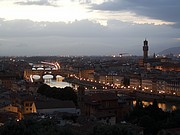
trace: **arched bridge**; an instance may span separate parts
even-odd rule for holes
[[[24,79],[28,80],[32,80],[33,78],[33,76],[40,77],[37,79],[43,80],[43,76],[48,75],[52,75],[55,80],[57,76],[61,75],[61,72],[59,63],[55,62],[56,63],[42,62],[39,64],[31,64],[32,68],[30,69],[25,69],[24,72]]]

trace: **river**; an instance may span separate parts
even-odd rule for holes
[[[52,80],[48,82],[45,82],[45,84],[49,85],[51,87],[63,88],[68,87],[73,87],[71,83],[60,81]]]
[[[44,82],[47,84],[51,87],[63,88],[67,87],[71,87],[77,90],[78,85],[74,85],[70,83],[56,80],[52,80],[49,82]],[[172,111],[178,109],[180,109],[180,103],[174,102],[170,102],[166,103],[158,103],[158,107],[162,109],[164,111]],[[153,102],[147,101],[142,101],[143,106],[145,107],[149,105],[152,105]],[[133,102],[133,105],[137,104],[136,103],[135,99]]]

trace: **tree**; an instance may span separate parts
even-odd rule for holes
[[[153,105],[152,105],[154,109],[158,109],[159,107],[158,108],[158,103],[156,99],[153,100]]]
[[[0,127],[0,134],[3,135],[78,135],[80,134],[76,132],[71,129],[60,127],[57,126],[53,121],[47,120],[35,121],[37,120],[24,120],[17,122],[13,122],[5,124],[4,126]]]
[[[137,135],[138,133],[138,132],[136,128],[137,127],[133,127],[129,125],[111,125],[113,126],[107,125],[97,125],[93,127],[93,128],[89,133],[89,135]]]
[[[126,77],[124,77],[123,81],[123,85],[127,87],[128,86],[130,85],[130,78]]]
[[[77,106],[77,95],[75,91],[74,92],[73,88],[69,87],[62,88],[58,88],[54,87],[52,88],[49,86],[45,84],[41,85],[37,91],[39,93],[42,95],[46,96],[47,97],[53,98],[61,100],[72,100]]]

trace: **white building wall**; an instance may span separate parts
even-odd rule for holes
[[[4,107],[0,109],[0,111],[7,111],[17,113],[18,111],[18,107],[14,106],[13,107],[10,103],[10,105]]]

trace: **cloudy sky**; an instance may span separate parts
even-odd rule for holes
[[[157,53],[167,48],[180,46],[180,0],[0,0],[0,56],[23,56],[56,55],[62,56],[65,55],[117,55],[120,53],[126,53],[136,55],[142,55],[142,49],[143,41],[146,37],[149,42],[150,54]]]

